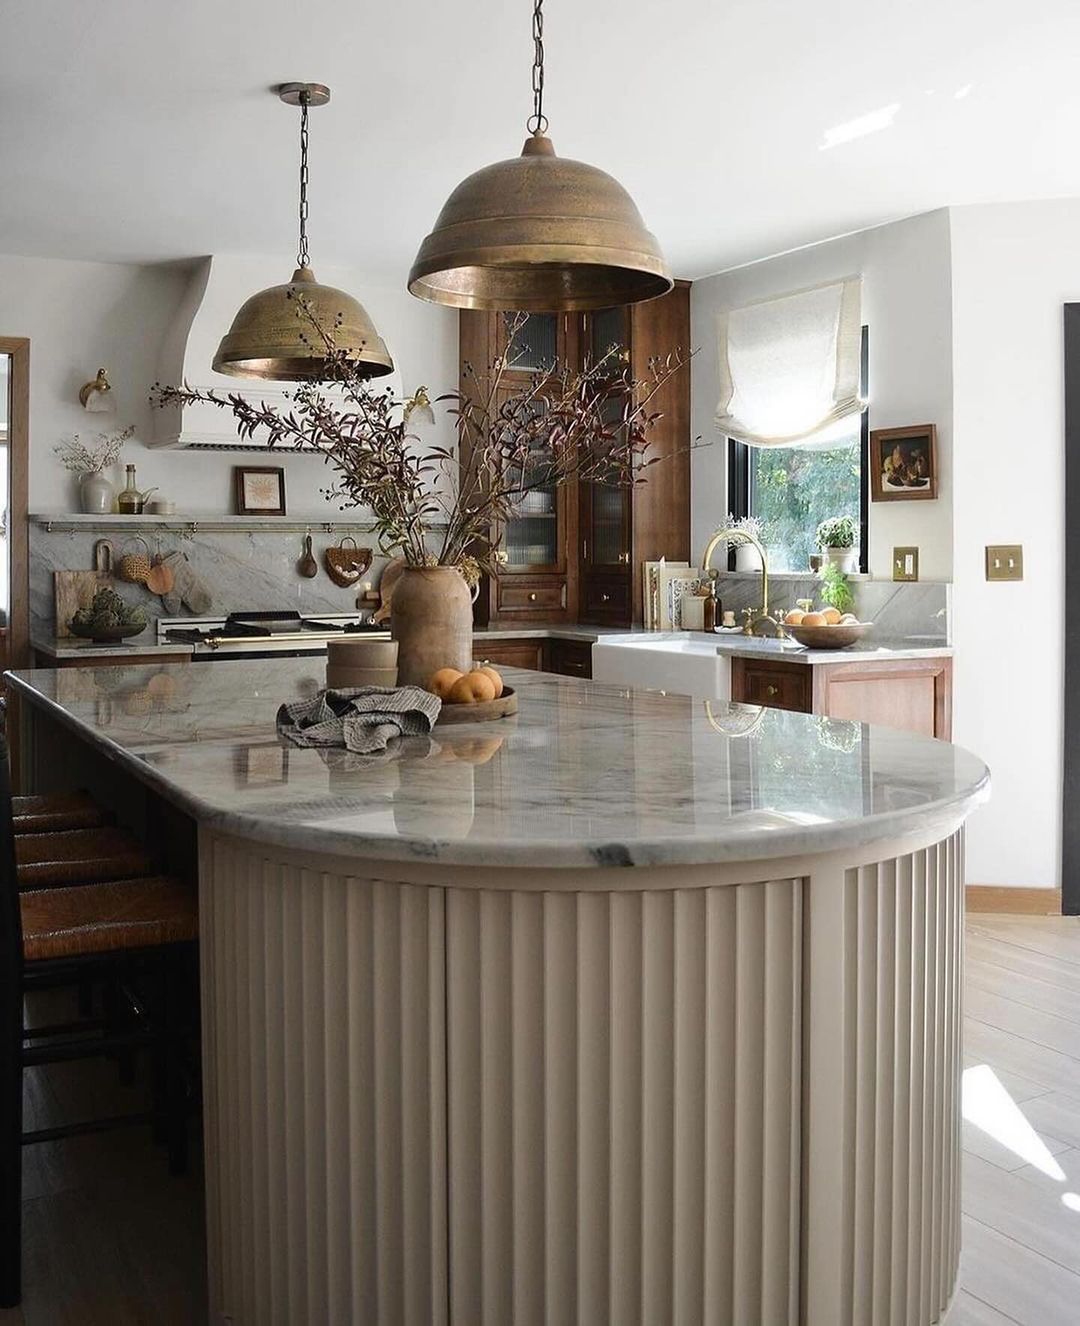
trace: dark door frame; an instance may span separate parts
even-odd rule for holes
[[[8,431],[9,487],[7,536],[9,548],[9,616],[7,628],[7,668],[29,667],[28,509],[30,340],[26,338],[0,336],[0,355],[10,356],[10,415]]]
[[[1080,696],[1076,693],[1080,684],[1080,303],[1066,303],[1064,307],[1064,446],[1065,450],[1064,621],[1063,758],[1062,841],[1061,865],[1062,912],[1067,915],[1080,915]]]

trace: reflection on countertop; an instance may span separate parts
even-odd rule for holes
[[[399,743],[382,759],[364,760],[285,746],[277,739],[274,720],[279,703],[315,691],[322,683],[320,658],[233,662],[220,667],[40,670],[11,674],[20,703],[42,709],[207,825],[284,845],[389,859],[484,865],[604,866],[675,865],[767,858],[860,845],[959,815],[984,794],[988,775],[980,760],[954,746],[905,733],[777,710],[761,710],[511,669],[506,676],[520,692],[520,713],[509,720],[436,729],[428,739]]]

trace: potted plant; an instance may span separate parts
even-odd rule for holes
[[[86,444],[78,433],[54,447],[54,453],[64,468],[78,477],[81,512],[89,514],[106,514],[112,511],[116,494],[113,485],[104,473],[118,462],[124,443],[134,434],[134,425],[112,433],[99,433],[95,443]]]
[[[857,568],[857,550],[856,546],[857,528],[855,521],[851,516],[842,516],[826,519],[820,523],[816,532],[816,542],[827,564],[833,565],[847,575]]]
[[[158,406],[206,402],[233,412],[241,438],[265,434],[270,444],[318,449],[334,475],[325,495],[347,509],[369,509],[383,554],[402,558],[407,565],[395,587],[390,630],[399,643],[398,672],[400,684],[423,684],[442,666],[468,671],[472,658],[472,609],[470,588],[484,571],[498,575],[500,530],[531,493],[562,483],[638,484],[656,458],[648,456],[649,433],[658,415],[649,408],[653,397],[687,361],[681,352],[651,361],[648,379],[634,380],[615,350],[579,371],[556,365],[513,387],[506,375],[515,363],[504,358],[480,374],[467,367],[468,392],[440,395],[456,425],[457,447],[432,446],[408,431],[404,404],[387,391],[373,391],[353,351],[336,345],[331,331],[320,324],[301,294],[291,294],[327,364],[322,381],[297,383],[281,408],[256,403],[239,394],[157,385],[150,398]],[[509,343],[514,345],[524,314],[509,329]]]
[[[731,545],[734,549],[735,557],[735,571],[740,572],[758,572],[761,568],[761,558],[756,548],[751,544],[739,542]],[[729,529],[739,530],[764,543],[765,531],[764,523],[757,517],[751,515],[735,518],[729,514],[727,523]]]

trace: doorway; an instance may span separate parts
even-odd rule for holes
[[[29,666],[28,541],[29,393],[29,339],[0,337],[0,669]]]

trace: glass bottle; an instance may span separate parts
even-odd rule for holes
[[[136,487],[135,478],[136,466],[128,463],[125,467],[126,475],[126,484],[117,497],[117,503],[118,511],[122,514],[134,515],[142,513],[142,496]]]
[[[710,586],[703,605],[703,629],[706,633],[715,631],[716,621],[715,581]]]

